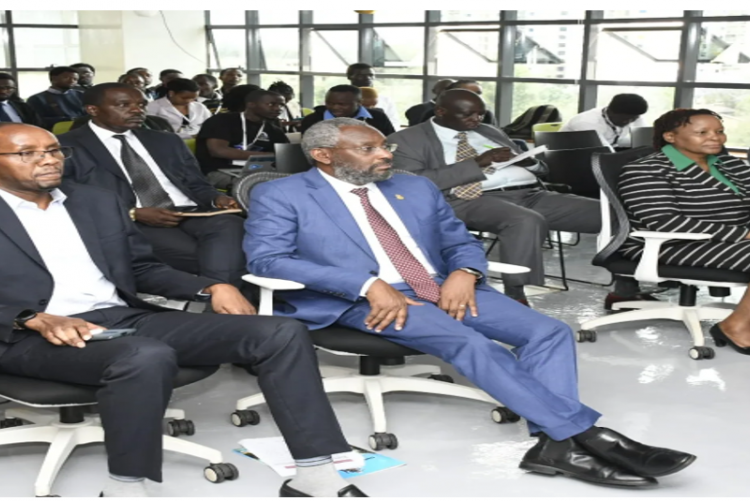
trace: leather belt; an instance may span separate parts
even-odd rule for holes
[[[511,191],[526,189],[534,189],[540,187],[539,183],[534,183],[532,184],[521,185],[502,188],[503,187],[490,190],[486,190],[486,192],[492,192],[496,191],[500,192]]]

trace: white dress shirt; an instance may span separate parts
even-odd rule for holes
[[[23,123],[23,122],[20,116],[10,103],[9,100],[0,102],[0,106],[11,119],[12,122],[19,123]]]
[[[368,220],[360,197],[351,192],[352,189],[367,188],[370,203],[382,216],[396,232],[403,243],[412,254],[427,271],[431,276],[436,274],[434,269],[421,250],[398,215],[375,183],[370,183],[363,186],[354,185],[331,176],[319,169],[320,174],[329,182],[345,204],[363,234],[373,253],[379,266],[379,275],[368,280],[363,286],[360,292],[360,296],[365,296],[374,281],[380,279],[389,284],[404,283],[404,279],[398,271],[382,246]]]
[[[26,201],[1,189],[0,195],[15,213],[34,244],[54,282],[53,293],[45,312],[52,315],[66,316],[111,307],[128,305],[118,296],[115,286],[103,274],[92,260],[84,243],[64,204],[67,195],[55,188],[51,193],[53,200],[45,211],[41,209],[35,203]]]
[[[392,124],[395,131],[398,132],[401,128],[401,122],[402,120],[399,114],[395,104],[388,96],[384,95],[378,91],[378,103],[377,107],[383,110],[383,111],[388,117]]]
[[[603,144],[615,147],[631,147],[631,132],[633,128],[646,127],[647,123],[640,117],[635,121],[624,127],[620,127],[613,124],[605,117],[605,112],[606,108],[595,108],[576,115],[563,125],[560,132],[574,131],[593,130],[597,132],[601,139]],[[615,144],[615,138],[618,138]]]
[[[167,177],[132,131],[127,131],[124,134],[128,143],[135,151],[147,164],[154,174],[161,185],[167,193],[176,207],[195,206],[197,205],[174,185]],[[100,127],[90,121],[88,125],[102,142],[120,167],[128,180],[132,185],[132,181],[122,162],[121,153],[122,143],[112,136],[120,134]],[[142,207],[140,200],[136,197],[137,201],[136,205],[137,209]]]
[[[188,107],[188,117],[186,117],[178,110],[174,106],[166,96],[151,102],[147,105],[147,114],[157,116],[165,119],[177,134],[179,136],[184,139],[192,138],[198,134],[203,123],[213,115],[206,106],[199,102],[191,102]],[[188,123],[185,125],[186,119]]]
[[[483,191],[514,186],[522,186],[536,183],[538,178],[526,168],[513,165],[498,170],[491,174],[486,174],[487,179],[481,183]],[[431,123],[442,145],[447,165],[455,164],[458,144],[458,131],[438,125],[433,118]],[[475,131],[467,131],[467,142],[476,150],[479,155],[491,149],[507,146],[496,143]]]

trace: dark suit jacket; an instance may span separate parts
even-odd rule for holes
[[[372,118],[361,119],[366,123],[379,130],[383,135],[387,136],[395,132],[393,125],[387,115],[381,109],[367,109]],[[324,120],[324,115],[326,110],[326,106],[318,106],[314,108],[314,112],[304,118],[300,126],[300,131],[303,134],[313,125]]]
[[[60,189],[68,196],[64,204],[80,234],[82,240],[94,262],[108,280],[114,284],[121,298],[131,307],[156,311],[170,311],[138,299],[135,292],[143,292],[172,298],[190,300],[202,289],[218,282],[175,270],[157,260],[152,254],[151,246],[129,218],[121,201],[106,190],[65,182]],[[39,334],[26,330],[12,330],[12,324],[18,314],[25,309],[44,311],[52,296],[54,281],[40,255],[19,219],[4,200],[0,197],[0,254],[2,261],[0,268],[0,334],[0,355],[7,348],[7,344],[17,342],[26,336]]]
[[[21,119],[23,123],[45,128],[45,125],[42,119],[31,106],[24,102],[18,100],[8,99],[8,104],[14,109]]]
[[[415,105],[408,109],[405,114],[408,121],[408,126],[415,126],[424,121],[423,118],[425,114],[431,111],[434,111],[435,105],[434,101],[430,101]]]
[[[498,127],[494,116],[491,111],[487,110],[484,116],[483,115],[482,123],[493,126],[494,127]],[[435,105],[425,111],[418,123],[426,122],[435,116]]]
[[[135,207],[136,198],[131,186],[121,168],[109,151],[92,130],[87,126],[60,135],[58,139],[62,145],[74,148],[73,156],[65,162],[65,177],[78,183],[97,186],[116,192],[129,208]],[[185,144],[176,134],[137,128],[134,133],[170,181],[203,210],[211,209],[213,200],[221,194],[209,184],[201,172],[197,161]]]
[[[147,115],[142,127],[142,128],[147,129],[175,133],[174,129],[171,126],[164,118],[151,115]],[[78,118],[74,120],[70,130],[74,130],[84,126],[90,122],[91,116],[88,115]]]

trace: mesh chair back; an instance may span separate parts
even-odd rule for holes
[[[599,147],[604,146],[597,132],[592,130],[587,130],[583,131],[551,132],[535,132],[534,141],[536,146],[546,145],[549,150],[568,150]]]
[[[246,212],[248,211],[250,191],[260,183],[276,179],[287,177],[292,174],[281,173],[275,172],[263,171],[249,174],[243,177],[238,181],[233,184],[232,195]]]
[[[290,174],[294,174],[306,171],[310,169],[312,165],[307,159],[300,144],[278,143],[274,145],[276,171],[280,173]]]
[[[632,130],[631,137],[631,144],[632,148],[636,148],[653,145],[653,139],[654,127],[640,127]]]
[[[572,193],[597,199],[599,195],[599,188],[591,170],[591,159],[593,154],[612,151],[607,147],[595,147],[578,149],[545,151],[544,160],[549,170],[544,181],[555,184],[563,184],[569,186]]]

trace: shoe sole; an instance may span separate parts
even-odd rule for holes
[[[530,472],[550,476],[554,476],[560,474],[564,476],[594,484],[612,487],[641,488],[648,487],[652,487],[657,485],[656,481],[652,482],[624,483],[618,482],[600,481],[555,467],[524,462],[522,461],[519,466],[520,468]]]

